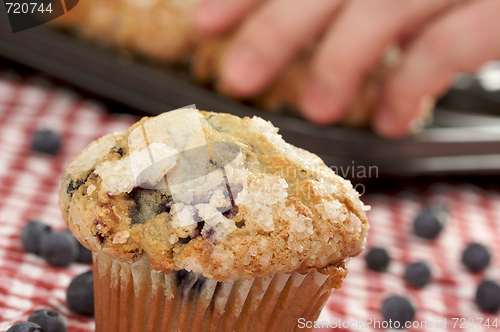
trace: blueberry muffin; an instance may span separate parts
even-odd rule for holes
[[[134,52],[162,61],[179,61],[186,57],[200,38],[190,23],[189,17],[192,9],[199,0],[144,0],[140,1],[120,0],[88,0],[80,2],[70,11],[50,23],[52,25],[67,28],[80,37],[94,42],[100,45],[118,50],[123,56]]]
[[[128,57],[132,54],[160,64],[189,64],[191,77],[196,82],[203,85],[211,85],[218,80],[225,54],[226,47],[231,39],[231,34],[209,38],[201,35],[192,25],[192,10],[199,0],[145,0],[141,1],[119,0],[83,0],[71,11],[50,23],[54,26],[69,29],[82,38],[93,41]],[[297,57],[279,77],[261,94],[250,100],[257,107],[273,112],[284,112],[298,115],[299,99],[305,88],[304,84],[309,78],[309,66],[316,41],[312,39],[309,48]],[[363,126],[367,124],[380,95],[386,73],[394,61],[384,60],[378,67],[370,73],[360,88],[360,92],[341,122],[347,126]]]
[[[84,246],[93,251],[96,307],[96,331],[293,331],[299,319],[314,320],[333,289],[339,288],[347,272],[346,265],[349,258],[357,255],[364,248],[368,229],[364,206],[350,182],[339,177],[315,155],[286,143],[271,123],[257,117],[243,119],[232,115],[199,111],[194,109],[181,109],[150,118],[144,118],[125,131],[105,136],[92,143],[69,164],[61,184],[60,207],[69,229]]]

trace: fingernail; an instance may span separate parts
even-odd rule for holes
[[[337,116],[339,100],[334,93],[330,91],[322,84],[316,80],[312,80],[305,90],[302,106],[305,116],[312,121],[323,123],[331,122],[335,121]]]
[[[412,110],[410,105],[406,106],[409,108],[404,110],[394,108],[389,102],[383,102],[377,111],[375,119],[375,129],[380,135],[389,138],[400,138],[410,133],[414,134],[423,130],[427,121],[431,116],[434,104],[434,99],[429,96],[424,96],[414,109],[415,111]]]
[[[431,96],[427,95],[422,98],[422,99],[420,103],[420,109],[418,115],[419,118],[423,120],[424,123],[428,123],[432,122],[433,110],[434,110],[436,101],[434,100],[436,99]]]
[[[423,131],[427,125],[431,124],[433,119],[433,112],[435,105],[435,99],[428,95],[427,95],[422,98],[420,102],[420,106],[416,117],[411,120],[408,126],[409,130],[412,134],[416,134]]]
[[[222,70],[221,76],[222,82],[221,87],[229,92],[243,96],[249,95],[259,92],[256,91],[265,75],[265,66],[259,58],[254,50],[246,45],[239,45],[230,51],[225,60],[225,64]]]
[[[218,0],[203,0],[196,6],[193,14],[195,24],[202,28],[210,27],[213,22],[217,20],[220,15],[221,9],[220,4]]]
[[[389,138],[394,138],[400,136],[403,131],[405,133],[409,130],[406,123],[406,129],[404,123],[401,118],[399,113],[394,110],[389,104],[383,104],[378,110],[375,119],[375,128],[378,133],[382,136]]]
[[[425,128],[425,123],[423,119],[419,118],[414,118],[416,119],[411,120],[408,127],[411,134],[416,134],[422,132]]]

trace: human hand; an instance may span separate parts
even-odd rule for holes
[[[401,60],[386,77],[378,105],[373,114],[374,127],[383,137],[394,138],[404,136],[429,102],[446,90],[457,71],[472,71],[486,61],[500,58],[500,0],[474,0],[461,2],[450,0],[378,0],[374,1],[358,0],[268,0],[202,0],[195,12],[195,24],[206,34],[220,34],[236,26],[242,21],[226,54],[220,80],[225,92],[238,97],[249,97],[261,92],[273,82],[301,50],[318,41],[310,65],[310,80],[301,97],[300,108],[305,117],[316,123],[329,124],[343,118],[348,107],[356,97],[366,76],[379,64],[388,46],[399,44],[402,48]]]

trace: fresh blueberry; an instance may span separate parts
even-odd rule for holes
[[[78,254],[76,260],[76,262],[83,263],[92,263],[92,252],[77,241],[78,250]]]
[[[59,313],[55,311],[48,309],[42,309],[32,313],[29,317],[27,321],[37,324],[48,332],[66,332],[67,326],[66,318]]]
[[[77,244],[77,255],[75,261],[81,263],[92,263],[92,252],[81,244],[78,240],[76,240],[69,230],[66,230],[66,233],[73,237]]]
[[[416,313],[416,309],[410,301],[410,300],[405,297],[395,295],[389,297],[385,299],[382,305],[381,312],[385,320],[392,322],[392,327],[399,328],[403,328],[407,322],[411,322],[414,318]]]
[[[64,232],[53,232],[43,238],[41,242],[41,256],[51,265],[64,267],[68,265],[75,260],[77,253],[78,248],[77,245],[77,241],[73,237],[68,234]]]
[[[416,287],[424,287],[429,281],[431,276],[431,272],[430,268],[426,263],[422,262],[417,262],[408,266],[406,270],[405,277],[406,281],[412,285]]]
[[[372,248],[368,253],[365,259],[368,267],[370,270],[381,272],[386,270],[389,264],[390,260],[390,258],[386,250],[382,248]]]
[[[36,324],[31,322],[19,322],[10,327],[6,332],[47,332],[47,331]]]
[[[438,236],[447,220],[448,216],[448,210],[444,205],[432,205],[422,211],[416,218],[414,222],[414,230],[416,235],[423,238],[430,239],[434,239]]]
[[[26,251],[31,253],[40,254],[40,249],[41,239],[47,235],[51,233],[51,227],[44,223],[39,221],[31,221],[25,225],[21,232],[21,239],[23,246]]]
[[[68,287],[67,292],[67,302],[69,309],[78,314],[86,316],[94,316],[94,304],[93,281],[93,271],[88,271],[74,278]]]
[[[489,280],[485,280],[480,283],[477,289],[476,293],[475,302],[482,310],[486,312],[493,313],[498,312],[500,308],[500,288],[499,284],[493,281]]]
[[[61,147],[61,140],[59,135],[48,129],[44,129],[37,131],[34,135],[32,139],[31,146],[33,151],[46,154],[53,155],[57,155]]]
[[[465,250],[462,255],[462,261],[469,270],[473,272],[479,272],[484,270],[488,265],[490,261],[491,257],[490,253],[486,247],[478,243],[471,243]]]

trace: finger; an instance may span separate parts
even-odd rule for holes
[[[473,71],[486,61],[500,58],[500,44],[498,37],[500,33],[500,1],[494,0],[483,0],[469,3],[449,13],[438,21],[429,26],[408,48],[399,66],[387,80],[380,105],[375,115],[375,125],[378,132],[382,135],[389,138],[396,138],[407,134],[412,124],[413,119],[417,118],[426,100],[438,97],[452,82],[455,72],[460,71]]]
[[[395,42],[414,26],[418,25],[429,17],[447,8],[452,3],[448,0],[409,0],[405,1],[395,0],[379,0],[375,1],[353,0],[348,3],[338,19],[330,28],[319,47],[313,59],[311,81],[302,98],[301,108],[305,116],[314,122],[323,123],[331,123],[341,118],[349,105],[354,99],[367,75],[380,61],[387,47]]]
[[[273,0],[257,10],[243,25],[236,35],[226,55],[221,75],[221,86],[226,93],[242,97],[254,95],[258,93],[271,83],[274,78],[278,75],[301,49],[313,42],[326,26],[340,4],[342,0],[311,0],[306,3],[302,0]]]
[[[203,0],[198,4],[196,6],[193,15],[193,19],[195,26],[205,34],[212,35],[221,33],[233,27],[254,8],[264,0]]]

